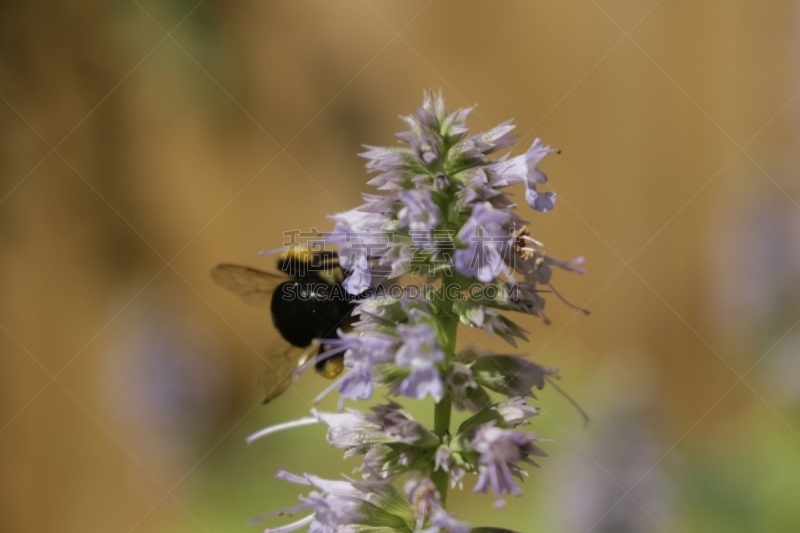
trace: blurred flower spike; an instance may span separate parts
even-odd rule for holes
[[[537,139],[523,155],[489,157],[514,145],[513,125],[509,120],[486,132],[469,135],[466,122],[473,108],[447,113],[441,94],[427,93],[421,108],[403,119],[409,129],[397,135],[402,145],[390,148],[368,146],[362,156],[380,194],[364,194],[364,205],[330,217],[334,224],[333,232],[324,235],[325,244],[338,247],[346,291],[362,297],[352,312],[356,320],[351,332],[339,330],[336,338],[320,340],[325,349],[318,359],[343,353],[346,372],[316,400],[335,390],[340,394],[340,412],[313,412],[311,417],[269,428],[253,437],[308,423],[326,424],[328,444],[343,450],[346,457],[364,456],[357,473],[361,480],[327,481],[312,475],[279,474],[279,478],[311,487],[297,506],[263,515],[309,513],[291,524],[266,531],[283,532],[305,528],[314,532],[469,532],[508,531],[494,528],[472,528],[445,511],[448,489],[470,483],[474,492],[492,492],[496,509],[505,506],[504,495],[521,496],[520,482],[527,476],[526,465],[538,466],[534,459],[547,456],[537,445],[537,433],[524,429],[539,412],[526,402],[536,398],[533,391],[553,382],[558,370],[530,362],[521,356],[455,349],[459,324],[498,335],[512,346],[527,339],[527,332],[505,314],[515,312],[538,316],[546,322],[544,293],[563,299],[552,284],[553,267],[582,274],[582,257],[564,262],[546,255],[543,244],[531,235],[529,223],[517,215],[506,188],[524,183],[526,204],[536,212],[547,213],[556,206],[556,193],[540,189],[549,181],[539,166],[545,156],[556,151]],[[368,412],[342,408],[344,400],[370,400],[377,386],[385,386],[389,396],[432,401],[435,416],[432,429],[418,422],[395,400],[374,407]],[[405,274],[423,282],[407,285],[399,292],[385,289]],[[457,428],[451,429],[452,408],[471,413]],[[404,491],[394,487],[404,478]]]

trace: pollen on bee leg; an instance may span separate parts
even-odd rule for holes
[[[325,361],[329,358],[331,358],[345,351],[347,346],[337,346],[337,347],[319,354],[313,357],[310,357],[294,370],[293,375],[295,379],[302,373],[311,366],[313,366],[322,361]],[[342,362],[342,370],[337,374],[330,376],[323,374],[327,379],[332,379],[338,376],[342,371],[344,367]],[[311,346],[319,346],[322,342],[318,339],[314,339]]]
[[[344,357],[338,357],[332,356],[324,360],[324,365],[321,374],[324,377],[328,379],[333,379],[341,375],[345,367],[344,364]]]

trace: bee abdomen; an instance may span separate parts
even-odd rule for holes
[[[303,347],[309,346],[315,339],[335,338],[337,328],[344,326],[352,310],[352,303],[344,301],[337,297],[333,286],[319,281],[288,281],[280,284],[272,295],[271,308],[273,323],[281,335],[294,346]]]

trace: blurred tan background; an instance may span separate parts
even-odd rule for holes
[[[533,422],[550,456],[525,482],[525,496],[494,512],[487,497],[454,492],[451,509],[463,520],[532,532],[800,531],[800,244],[800,183],[798,172],[800,8],[796,2],[638,0],[494,2],[417,1],[36,1],[0,3],[0,532],[252,532],[264,528],[244,522],[266,510],[297,502],[298,487],[273,480],[278,468],[337,477],[357,466],[326,446],[322,428],[304,428],[246,446],[243,437],[268,424],[303,416],[326,382],[310,374],[268,407],[259,406],[260,353],[275,337],[266,311],[250,308],[212,284],[207,272],[220,261],[272,268],[256,251],[282,246],[284,230],[331,227],[325,216],[358,205],[367,177],[357,155],[363,144],[392,144],[402,115],[420,105],[423,90],[441,88],[450,108],[479,104],[470,122],[475,132],[514,117],[520,135],[519,154],[537,137],[564,150],[543,163],[560,201],[549,215],[530,213],[534,234],[555,257],[587,256],[586,276],[557,275],[556,285],[568,298],[594,311],[587,319],[552,298],[548,307],[553,325],[523,318],[532,342],[522,350],[544,364],[561,367],[564,385],[594,417],[589,428],[554,390],[541,392],[542,415]],[[499,342],[462,330],[461,341],[497,349]]]

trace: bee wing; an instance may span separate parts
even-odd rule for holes
[[[246,303],[257,306],[267,305],[271,300],[271,296],[277,286],[288,278],[284,275],[274,274],[243,266],[228,264],[221,264],[211,270],[211,277],[218,285],[241,297]]]
[[[263,402],[267,403],[283,393],[292,384],[294,371],[311,357],[315,355],[319,348],[315,343],[305,347],[297,347],[287,344],[276,347],[265,354],[266,368],[259,379],[266,392]]]

